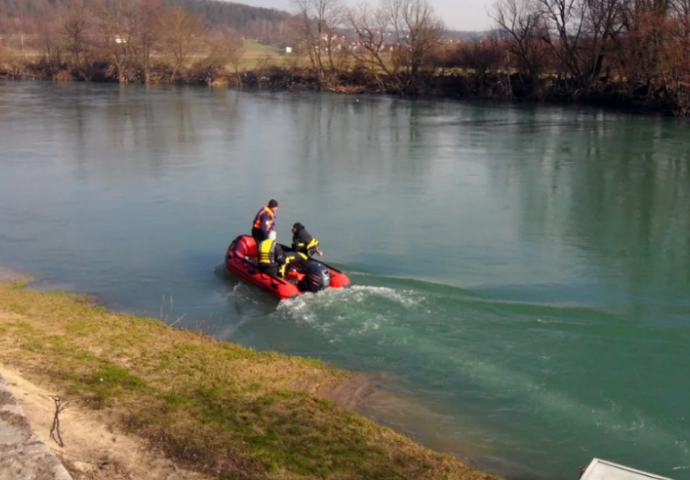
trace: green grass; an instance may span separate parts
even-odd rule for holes
[[[431,451],[394,432],[341,408],[334,402],[317,394],[320,388],[347,381],[354,375],[334,369],[317,360],[290,357],[273,352],[259,352],[229,343],[219,342],[200,334],[174,329],[156,320],[109,313],[102,308],[90,306],[88,299],[67,294],[42,294],[0,284],[0,362],[13,365],[25,375],[95,409],[111,409],[129,432],[142,436],[180,464],[224,478],[309,479],[401,478],[418,479],[485,479],[496,478],[472,469],[452,458]]]
[[[269,45],[263,44],[253,41],[244,41],[244,58],[256,58],[268,56],[273,57],[281,55],[284,53],[284,49],[274,45]]]

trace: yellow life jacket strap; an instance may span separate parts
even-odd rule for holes
[[[308,256],[301,252],[295,252],[285,257],[285,263],[288,264],[293,262],[298,261],[308,260]]]

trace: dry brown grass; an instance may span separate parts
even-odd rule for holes
[[[392,431],[337,406],[334,402],[318,395],[317,391],[350,380],[354,375],[329,367],[316,360],[292,357],[270,352],[258,352],[187,331],[177,330],[155,320],[111,313],[91,305],[88,299],[66,294],[41,294],[22,290],[16,285],[0,285],[0,362],[14,367],[38,383],[47,384],[69,398],[80,399],[94,409],[108,409],[130,432],[142,436],[181,465],[222,478],[311,479],[493,479],[498,478],[470,468],[451,457],[433,452]]]

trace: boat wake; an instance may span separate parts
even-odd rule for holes
[[[438,435],[454,438],[460,430],[463,441],[488,446],[499,444],[516,456],[535,455],[513,439],[525,436],[539,440],[555,425],[562,432],[560,449],[571,450],[579,442],[586,441],[595,449],[607,450],[606,438],[618,445],[643,445],[656,456],[672,451],[678,470],[685,470],[690,453],[677,428],[669,427],[662,419],[627,399],[623,394],[611,394],[606,388],[595,391],[588,387],[589,376],[581,373],[587,364],[587,357],[575,364],[566,360],[593,339],[603,341],[613,332],[630,332],[632,327],[623,319],[611,313],[582,308],[509,302],[475,295],[463,289],[414,280],[355,274],[353,287],[304,294],[297,298],[273,303],[264,294],[250,295],[251,286],[236,284],[228,297],[234,302],[260,303],[267,314],[246,329],[245,336],[280,332],[279,349],[301,353],[305,343],[319,357],[345,367],[352,366],[361,371],[386,371],[395,377],[405,392],[421,400],[428,396],[436,399],[430,409],[443,420],[433,424]],[[493,412],[497,424],[474,415],[472,410]]]
[[[279,305],[279,309],[301,308],[302,305],[318,305],[326,307],[330,307],[339,302],[362,304],[372,300],[384,300],[390,302],[395,303],[407,308],[413,308],[417,306],[424,300],[425,296],[418,293],[412,290],[398,290],[386,287],[357,285],[346,289],[337,289],[327,290],[315,293],[308,293],[294,299],[286,300]]]

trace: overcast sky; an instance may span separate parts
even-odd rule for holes
[[[429,0],[435,11],[438,16],[443,19],[448,28],[456,30],[470,31],[485,30],[492,27],[492,22],[487,13],[492,5],[493,0]],[[294,12],[294,8],[290,0],[233,0],[237,3],[242,3],[255,6],[280,9]],[[361,0],[344,0],[351,5],[356,5]],[[376,0],[371,0],[368,2],[373,4],[378,3]]]

